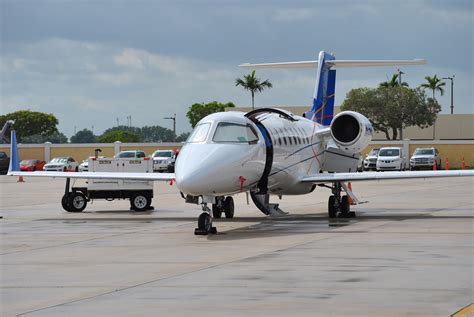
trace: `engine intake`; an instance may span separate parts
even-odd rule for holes
[[[370,122],[366,117],[359,113],[351,111],[344,111],[335,116],[330,126],[331,135],[338,148],[347,153],[358,153],[364,149],[372,139],[373,128]]]

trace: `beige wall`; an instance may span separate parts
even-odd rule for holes
[[[436,129],[435,134],[435,139],[440,140],[474,140],[474,114],[440,114],[435,125],[434,126],[423,129],[416,127],[409,127],[404,130],[403,139],[421,140],[428,140],[433,139],[433,129]],[[305,107],[299,106],[276,106],[276,108],[280,108],[291,112],[298,115],[301,115],[310,108],[309,106]],[[238,111],[247,112],[252,109],[249,107],[238,107],[236,108],[227,108],[226,111]],[[380,132],[374,134],[373,140],[386,140],[385,134]],[[339,113],[341,108],[337,106],[335,108],[335,113]]]
[[[44,158],[44,148],[42,147],[40,148],[26,148],[22,149],[21,154],[21,159],[38,159],[43,160]],[[8,148],[8,153],[10,152]]]
[[[81,161],[95,154],[94,150],[99,148],[103,151],[99,155],[108,157],[112,157],[114,154],[114,149],[113,145],[103,146],[77,147],[71,146],[73,147],[63,147],[59,148],[51,146],[50,158],[61,156],[69,156],[73,157],[77,161]]]
[[[443,166],[444,168],[445,163],[448,158],[450,168],[461,168],[463,157],[465,162],[466,166],[474,167],[474,141],[437,141],[433,142],[425,141],[418,141],[410,140],[409,143],[409,153],[408,158],[413,154],[416,148],[423,147],[434,147],[439,151]],[[361,153],[364,157],[371,149],[385,147],[394,146],[403,147],[403,143],[391,141],[392,142],[384,142],[374,141]]]

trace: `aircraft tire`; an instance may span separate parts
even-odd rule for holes
[[[198,219],[198,229],[205,232],[210,233],[212,229],[212,219],[210,215],[206,212],[202,212]]]
[[[222,208],[220,207],[216,204],[212,204],[212,211],[213,217],[219,219],[217,218],[221,218],[222,212]]]
[[[330,195],[328,201],[328,214],[329,218],[336,218],[337,214],[337,211],[334,204],[335,203],[335,199],[334,195]]]
[[[233,197],[229,196],[225,198],[224,203],[224,212],[227,219],[232,219],[234,216],[234,202]]]
[[[341,199],[341,217],[349,217],[350,209],[349,197],[346,195],[344,195]]]

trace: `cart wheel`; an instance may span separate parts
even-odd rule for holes
[[[145,194],[139,193],[130,198],[131,207],[136,211],[144,211],[148,209],[148,208],[151,204],[151,198]]]
[[[86,208],[87,204],[87,199],[85,195],[83,193],[79,192],[73,192],[68,195],[67,202],[70,209],[70,212],[81,212]]]
[[[74,211],[70,208],[68,201],[68,195],[64,194],[66,195],[63,195],[61,200],[61,204],[64,210],[68,211],[66,212],[70,212]]]

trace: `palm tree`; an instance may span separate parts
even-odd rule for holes
[[[427,82],[422,84],[419,86],[425,89],[432,89],[433,99],[435,99],[435,91],[439,91],[441,96],[445,95],[444,94],[444,90],[443,87],[446,83],[441,80],[441,79],[437,77],[437,75],[432,76],[434,77],[427,76],[425,77],[426,81]]]
[[[445,82],[441,81],[441,79],[437,77],[437,75],[432,76],[434,77],[426,76],[425,79],[427,81],[419,86],[425,89],[431,89],[432,91],[433,96],[433,100],[436,101],[435,96],[435,92],[438,91],[440,92],[441,96],[444,94],[444,89],[441,87],[445,86]],[[436,135],[435,136],[436,130],[436,119],[433,124],[433,140],[435,139]]]
[[[399,76],[398,74],[394,74],[390,80],[385,82],[380,83],[379,87],[398,87],[399,85],[398,76]],[[409,86],[407,82],[402,82],[401,85],[403,87],[407,87]]]
[[[266,88],[272,88],[272,84],[267,80],[261,82],[260,79],[255,77],[255,70],[253,70],[251,74],[247,75],[244,76],[243,79],[237,78],[235,82],[235,86],[241,86],[246,90],[250,91],[251,92],[252,100],[252,111],[254,108],[254,96],[256,91],[261,92]]]

